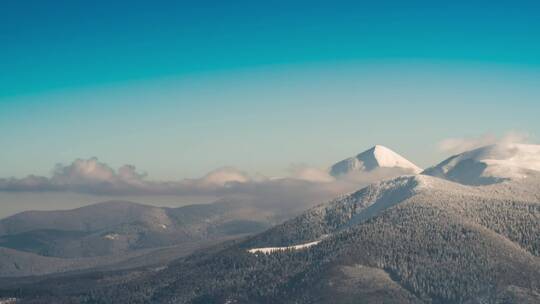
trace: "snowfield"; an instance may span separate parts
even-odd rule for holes
[[[282,247],[269,247],[257,248],[249,249],[248,252],[253,254],[260,253],[269,254],[280,251],[293,250],[299,250],[308,248],[316,245],[321,242],[320,241],[320,240],[312,242],[297,245]]]
[[[535,171],[540,171],[540,145],[524,144],[497,144],[483,147],[456,155],[449,158],[439,164],[424,171],[425,174],[448,179],[459,183],[473,185],[482,185],[491,184],[507,180],[517,180],[525,178]]]

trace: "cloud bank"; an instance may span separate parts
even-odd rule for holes
[[[446,153],[457,154],[484,146],[496,144],[515,143],[527,143],[529,140],[529,136],[527,133],[517,132],[508,132],[500,137],[493,134],[484,134],[480,136],[476,137],[460,138],[450,138],[442,140],[438,144],[438,149],[441,151]]]
[[[31,175],[24,178],[6,178],[0,179],[0,191],[15,192],[65,192],[107,196],[154,196],[158,195],[187,196],[212,196],[227,199],[238,199],[247,200],[253,205],[265,208],[282,208],[284,213],[301,209],[333,198],[338,195],[359,189],[364,186],[375,181],[410,173],[399,169],[382,168],[368,172],[355,172],[337,179],[329,175],[328,171],[306,166],[293,166],[290,171],[290,175],[286,177],[272,178],[261,176],[254,177],[230,166],[217,169],[200,178],[188,179],[177,181],[157,181],[149,180],[146,173],[138,171],[134,165],[125,165],[115,169],[95,158],[89,159],[78,159],[67,165],[56,165],[50,177]]]
[[[277,178],[261,176],[251,176],[245,172],[232,167],[218,168],[199,178],[168,181],[158,181],[149,179],[147,174],[138,170],[134,165],[125,165],[116,169],[95,158],[77,159],[68,165],[59,164],[54,167],[50,176],[29,175],[23,178],[0,178],[0,191],[9,192],[66,192],[108,196],[160,196],[203,196],[224,197],[247,196],[255,198],[258,203],[284,205],[294,202],[323,201],[343,193],[353,191],[373,182],[411,173],[397,168],[381,168],[366,172],[354,172],[336,179],[327,170],[301,165],[290,166],[289,176]],[[490,134],[469,138],[450,138],[442,141],[437,145],[441,151],[455,154],[483,146],[500,143],[528,142],[529,135],[523,133],[510,132],[500,137]]]
[[[180,181],[151,181],[147,179],[147,174],[143,172],[138,172],[134,165],[125,165],[115,170],[105,163],[101,162],[96,158],[78,159],[67,165],[58,164],[54,169],[51,177],[31,175],[21,179],[13,178],[0,178],[0,191],[30,192],[51,191],[61,192],[65,191],[94,194],[119,195],[183,195],[216,193],[226,189],[235,183],[244,183],[250,181],[250,177],[245,173],[230,167],[226,167],[215,170],[198,179],[187,179]]]

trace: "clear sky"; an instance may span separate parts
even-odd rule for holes
[[[226,165],[269,175],[282,175],[292,162],[324,166],[377,144],[386,145],[422,166],[432,165],[444,155],[436,149],[436,142],[449,137],[475,136],[485,133],[501,134],[511,129],[540,135],[540,1],[143,1],[7,1],[0,2],[0,177],[34,174],[47,175],[55,163],[94,156],[114,167],[129,163],[149,173],[151,178],[164,179],[200,176],[213,169]]]

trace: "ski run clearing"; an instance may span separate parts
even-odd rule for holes
[[[282,247],[269,247],[257,248],[249,249],[248,252],[254,254],[259,253],[270,254],[278,251],[295,250],[299,250],[309,248],[309,247],[317,245],[320,241],[320,240],[312,242],[297,245]]]

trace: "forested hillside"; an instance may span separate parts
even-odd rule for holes
[[[15,291],[3,290],[2,294],[21,297],[29,300],[47,296],[59,301],[92,303],[358,303],[388,300],[392,303],[534,303],[540,300],[540,238],[540,204],[532,191],[516,197],[522,185],[502,184],[483,187],[470,187],[427,176],[410,176],[379,183],[315,208],[298,217],[243,242],[219,246],[171,263],[167,268],[152,272],[116,274],[99,274],[95,277],[84,277],[52,280],[38,287],[34,285]],[[296,244],[321,239],[317,245],[305,249],[281,251],[269,254],[249,253],[247,249],[255,247]],[[107,284],[103,284],[103,277],[109,278]]]

